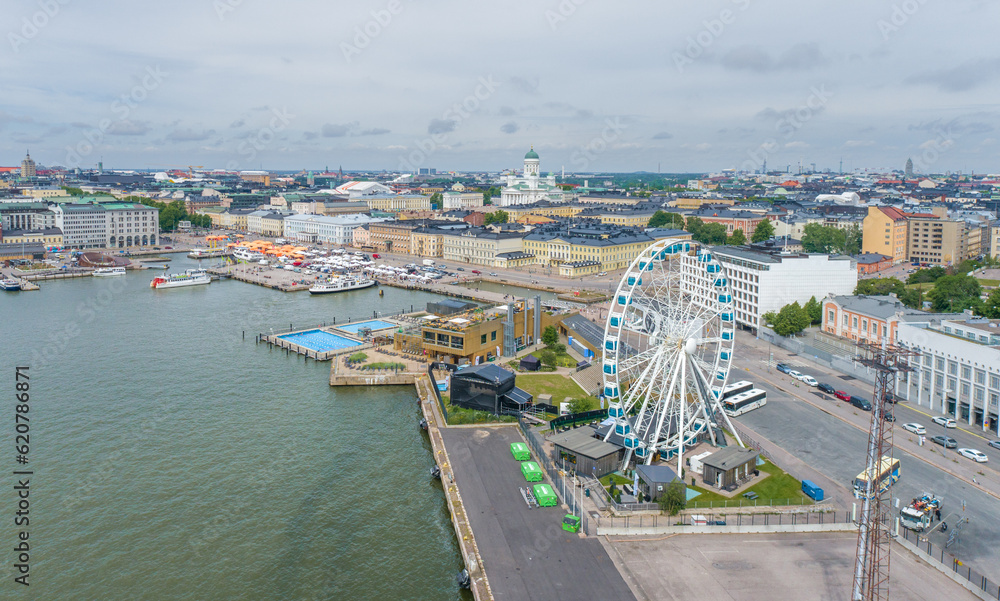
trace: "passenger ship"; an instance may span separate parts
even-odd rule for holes
[[[210,284],[211,278],[205,269],[187,269],[184,274],[169,274],[154,278],[151,282],[150,287],[155,289],[166,288],[180,287]]]
[[[126,268],[122,266],[116,267],[98,268],[91,274],[95,277],[103,277],[126,276]]]
[[[310,294],[326,294],[366,288],[376,285],[376,281],[365,276],[344,276],[323,282],[319,282],[309,289]]]
[[[11,278],[7,279],[0,280],[0,288],[7,291],[19,291],[22,289],[21,282],[16,279]]]

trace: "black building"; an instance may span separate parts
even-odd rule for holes
[[[486,411],[495,414],[519,412],[530,407],[533,399],[531,395],[515,386],[515,373],[493,364],[488,363],[477,366],[460,369],[451,376],[451,405],[476,410]]]

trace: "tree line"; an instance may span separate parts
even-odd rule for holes
[[[648,227],[678,229],[684,230],[692,234],[692,239],[705,244],[724,245],[740,245],[747,244],[747,238],[745,232],[741,229],[735,229],[731,235],[727,235],[727,227],[720,223],[706,223],[695,215],[685,218],[681,214],[657,210],[647,223]],[[774,236],[774,229],[769,219],[764,219],[755,228],[750,238],[751,242],[763,242]]]

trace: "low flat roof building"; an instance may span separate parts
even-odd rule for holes
[[[735,446],[729,446],[716,452],[702,460],[703,468],[703,482],[720,489],[734,489],[750,479],[756,471],[756,462],[759,455],[758,451],[752,449]]]
[[[558,466],[565,462],[566,467],[574,470],[580,475],[586,475],[598,478],[602,477],[617,470],[622,449],[597,438],[595,429],[589,426],[585,426],[551,436],[549,440],[554,445],[556,453],[554,458]]]

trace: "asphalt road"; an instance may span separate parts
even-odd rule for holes
[[[940,414],[914,402],[902,402],[894,405],[893,412],[896,418],[896,444],[905,447],[911,437],[915,441],[916,437],[902,430],[902,424],[913,422],[925,426],[928,444],[939,450],[944,450],[930,441],[931,437],[939,434],[949,436],[956,440],[959,448],[968,447],[984,452],[989,458],[988,463],[978,464],[956,454],[953,449],[945,452],[949,460],[957,457],[963,466],[972,472],[987,471],[1000,479],[1000,450],[988,446],[988,442],[997,438],[988,438],[989,432],[982,432],[980,427],[961,423],[959,428],[946,428],[933,422],[931,418]],[[873,386],[865,381],[846,376],[818,366],[803,357],[789,356],[784,350],[774,347],[771,352],[775,355],[768,378],[791,385],[796,381],[792,377],[777,371],[774,366],[779,362],[790,365],[793,369],[814,377],[820,382],[828,383],[838,389],[871,401],[873,394]],[[742,332],[737,338],[736,365],[767,374],[768,351],[766,342],[751,339],[749,335]],[[846,402],[837,400],[829,395],[822,394],[820,398],[832,401],[831,405],[844,412],[853,413]],[[805,393],[810,388],[800,384],[799,392]],[[903,397],[905,386],[900,383],[899,390]],[[863,419],[867,429],[867,413]]]
[[[510,452],[510,443],[523,441],[516,427],[496,428],[448,428],[441,431],[483,563],[494,597],[498,601],[542,601],[594,599],[611,600],[636,599],[599,541],[561,530],[561,521],[566,512],[563,507],[529,509],[518,490],[528,486]]]
[[[771,385],[758,381],[759,386],[768,392],[768,403],[763,407],[734,419],[739,423],[743,423],[849,490],[853,480],[864,468],[867,433],[831,415],[776,389]],[[897,450],[896,456],[900,459],[901,476],[891,492],[903,505],[922,492],[932,492],[943,499],[943,520],[953,526],[963,514],[970,519],[959,540],[948,551],[982,572],[993,577],[1000,577],[1000,523],[996,519],[1000,506],[1000,500],[904,451]],[[930,535],[931,541],[942,546],[948,535],[933,531]]]

